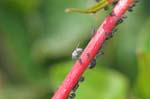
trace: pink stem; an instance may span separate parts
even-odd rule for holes
[[[76,62],[69,73],[68,74],[63,82],[55,93],[52,99],[66,99],[70,92],[82,75],[84,71],[85,71],[88,66],[88,65],[94,58],[101,48],[103,43],[104,42],[106,38],[106,32],[107,34],[107,35],[111,35],[110,33],[115,26],[116,26],[116,22],[121,18],[122,18],[123,15],[133,3],[133,0],[120,0],[113,9],[112,11],[113,15],[110,15],[106,17],[104,21],[96,32],[87,46],[80,57],[80,62],[78,59]]]

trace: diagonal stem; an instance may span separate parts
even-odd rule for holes
[[[92,38],[83,52],[80,57],[80,62],[78,59],[68,74],[65,79],[57,90],[52,98],[53,99],[66,99],[68,95],[79,79],[88,66],[88,65],[94,58],[101,48],[103,43],[104,43],[107,37],[106,36],[106,32],[107,34],[107,35],[111,35],[111,32],[113,28],[115,28],[117,21],[122,18],[123,15],[129,8],[133,3],[134,0],[120,0],[115,6],[112,11],[112,14],[108,15],[105,19],[104,21],[98,29],[95,34]]]

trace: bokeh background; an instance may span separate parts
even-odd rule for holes
[[[86,8],[95,4],[95,0],[0,0],[0,99],[50,99],[55,91],[71,68],[75,62],[71,60],[71,53],[77,46],[80,43],[79,47],[85,48],[86,45],[90,39],[94,28],[97,29],[104,19],[110,12],[112,7],[111,5],[108,11],[101,10],[96,14],[89,14],[67,13],[64,12],[65,8],[71,7]],[[131,13],[125,13],[128,17],[122,24],[116,27],[118,30],[114,37],[110,40],[106,42],[105,46],[103,47],[104,55],[97,58],[97,64],[95,69],[88,70],[84,73],[85,81],[80,86],[76,93],[76,99],[150,99],[150,0],[140,0],[140,1]]]

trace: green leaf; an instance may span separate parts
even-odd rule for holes
[[[145,99],[149,99],[150,97],[150,76],[149,78],[150,72],[150,33],[149,29],[150,23],[150,19],[147,19],[147,20],[143,26],[138,36],[137,48],[137,52],[138,68],[138,74],[134,88],[135,95],[141,97]]]

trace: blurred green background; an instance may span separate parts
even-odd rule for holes
[[[65,8],[71,7],[86,8],[96,3],[94,0],[25,0],[0,0],[0,99],[50,99],[57,88],[63,80],[65,76],[71,68],[74,63],[71,59],[71,53],[80,42],[80,47],[84,48],[90,39],[94,28],[98,28],[104,19],[110,12],[112,7],[107,11],[102,10],[93,15],[89,14],[67,13],[64,12]],[[125,13],[128,17],[121,25],[117,26],[118,31],[111,40],[107,41],[103,49],[105,53],[103,56],[97,58],[97,64],[95,69],[87,70],[84,74],[85,80],[76,92],[76,99],[150,99],[150,0],[140,0],[132,13]]]

